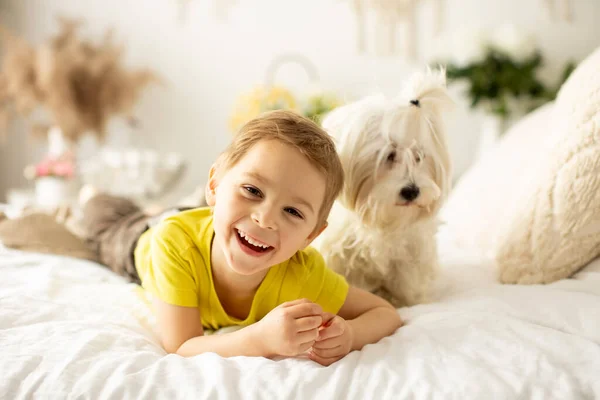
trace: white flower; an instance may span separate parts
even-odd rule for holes
[[[447,54],[447,58],[458,67],[462,67],[482,61],[485,57],[488,46],[488,39],[489,35],[487,31],[482,28],[472,26],[460,29],[453,34],[450,39],[450,43],[440,43],[444,48],[440,49],[443,53]]]
[[[535,54],[536,50],[536,42],[534,36],[519,29],[512,23],[502,25],[493,32],[491,43],[490,43],[493,48],[504,53],[516,61],[523,61]]]

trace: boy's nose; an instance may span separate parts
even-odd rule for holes
[[[253,221],[260,227],[264,229],[272,229],[270,230],[276,229],[276,224],[272,209],[261,209],[255,211],[252,216]]]

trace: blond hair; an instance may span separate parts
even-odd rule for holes
[[[326,221],[334,201],[342,190],[344,178],[343,168],[332,139],[324,130],[311,120],[288,110],[277,110],[264,113],[248,122],[240,128],[233,140],[219,157],[215,166],[217,175],[232,167],[258,142],[264,140],[276,140],[294,147],[310,161],[325,177],[326,181],[325,196],[319,211],[316,229],[320,229]]]

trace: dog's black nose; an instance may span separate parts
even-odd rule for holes
[[[400,194],[402,197],[408,201],[412,201],[418,197],[420,193],[420,189],[416,186],[412,184],[410,185],[405,187],[401,189]]]

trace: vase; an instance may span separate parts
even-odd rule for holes
[[[504,119],[499,116],[491,114],[486,114],[483,119],[481,127],[481,132],[477,152],[477,158],[481,158],[488,154],[497,146],[504,129]]]
[[[43,175],[36,178],[34,187],[35,203],[40,208],[53,210],[63,205],[69,204],[74,195],[75,187],[73,175],[74,171],[69,173],[63,169],[62,171],[47,171],[48,175]],[[73,151],[73,143],[67,140],[64,136],[61,129],[55,126],[49,129],[47,135],[48,144],[46,160],[56,160],[70,158]],[[70,169],[74,169],[73,165]]]
[[[70,202],[73,196],[72,184],[71,181],[60,177],[46,176],[48,177],[41,177],[36,179],[35,184],[35,201],[37,206],[49,210],[53,210]]]
[[[55,126],[49,129],[47,134],[48,138],[48,155],[55,158],[59,157],[65,153],[72,150],[72,146],[70,142],[66,140],[61,129]]]

